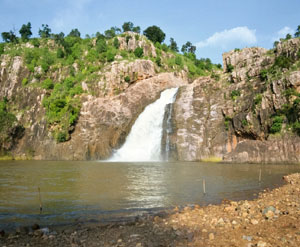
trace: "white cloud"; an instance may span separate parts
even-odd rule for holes
[[[196,44],[197,48],[212,47],[216,47],[224,49],[229,49],[233,47],[237,47],[247,45],[252,45],[256,43],[257,41],[256,34],[256,30],[251,30],[247,27],[246,26],[242,27],[236,27],[228,30],[226,29],[223,31],[214,33],[214,34],[207,39],[203,41],[201,41]]]
[[[292,35],[296,32],[291,28],[287,26],[286,26],[284,27],[277,32],[276,35],[273,36],[271,40],[272,42],[277,41],[279,41],[280,38],[285,38],[288,33]]]

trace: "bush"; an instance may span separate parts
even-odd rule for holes
[[[35,38],[34,38],[30,40],[30,42],[34,47],[38,48],[40,46],[40,42],[39,39]]]
[[[227,68],[227,72],[230,73],[234,70],[234,69],[233,65],[229,64],[228,64]]]
[[[110,62],[114,61],[115,55],[115,54],[112,50],[108,50],[106,53],[106,58],[108,62]]]
[[[139,47],[137,47],[134,51],[135,56],[139,58],[141,58],[143,55],[143,48]]]
[[[58,143],[67,141],[67,138],[68,134],[66,132],[60,131],[56,134],[55,138]]]
[[[49,78],[48,78],[44,80],[42,84],[42,88],[47,89],[53,89],[54,88],[54,84],[52,80]]]
[[[63,48],[58,48],[57,53],[57,58],[64,58],[65,55],[62,49]]]
[[[179,66],[182,66],[183,64],[183,62],[181,56],[176,56],[175,60],[175,64]]]
[[[266,69],[262,69],[264,70],[261,70],[259,75],[261,80],[262,81],[266,81],[268,78],[268,71]]]
[[[242,95],[241,94],[239,90],[234,90],[230,93],[232,94],[230,95],[233,100],[235,100],[238,96]]]
[[[113,46],[117,49],[119,49],[120,45],[118,38],[114,38],[113,42]]]
[[[156,64],[159,66],[163,65],[161,63],[161,57],[159,56],[157,56],[155,60]]]
[[[130,78],[127,74],[127,77],[126,75],[124,79],[125,81],[125,82],[129,83],[130,82]]]
[[[257,94],[254,99],[254,100],[255,105],[257,105],[261,104],[262,100],[262,95],[261,94]]]
[[[28,79],[27,78],[23,78],[22,83],[23,86],[26,86],[28,83]]]
[[[284,120],[282,116],[276,116],[273,118],[273,122],[272,125],[270,129],[270,133],[277,133],[281,131],[282,127],[283,120]]]
[[[4,52],[5,44],[4,43],[0,43],[0,57]]]

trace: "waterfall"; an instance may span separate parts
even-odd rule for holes
[[[135,122],[123,146],[113,154],[112,158],[109,159],[109,161],[161,161],[161,143],[162,135],[163,121],[165,110],[166,105],[174,102],[178,88],[172,88],[166,90],[162,92],[160,98],[153,103],[147,106],[144,110],[139,116]]]
[[[162,154],[162,159],[166,161],[169,160],[172,149],[171,145],[170,136],[173,132],[172,115],[173,107],[173,103],[168,103],[165,108],[165,112],[163,122],[163,130],[161,146],[162,146],[162,151],[161,156]]]

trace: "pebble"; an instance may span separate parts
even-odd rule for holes
[[[210,233],[209,236],[209,240],[214,240],[215,237],[213,233]]]
[[[251,219],[250,223],[251,221],[251,224],[256,225],[259,223],[258,220],[254,219]]]
[[[267,243],[262,241],[260,241],[257,243],[257,247],[266,247],[267,245]]]
[[[137,242],[136,247],[142,247],[143,246],[142,243],[138,243]]]
[[[242,237],[243,239],[248,241],[252,241],[253,237],[251,236],[247,236],[243,235]]]

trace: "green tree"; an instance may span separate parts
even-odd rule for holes
[[[298,25],[296,32],[294,35],[296,37],[300,37],[300,25]]]
[[[292,38],[292,35],[288,33],[289,34],[287,34],[285,39],[288,40]]]
[[[132,31],[136,33],[140,33],[141,29],[140,30],[140,26],[136,26],[132,28]]]
[[[160,28],[154,25],[153,25],[144,30],[144,32],[143,32],[146,37],[154,43],[158,42],[159,43],[161,44],[164,40],[166,35],[165,34]]]
[[[124,24],[122,26],[123,32],[125,32],[132,31],[134,27],[134,24],[131,22],[124,22]]]
[[[24,41],[28,41],[31,35],[32,35],[31,28],[31,24],[29,21],[27,24],[23,24],[20,30],[19,29],[20,36],[21,34],[21,39]]]
[[[279,41],[276,41],[273,43],[273,47],[276,48],[279,43]]]
[[[135,56],[139,58],[141,58],[143,55],[143,48],[139,47],[137,47],[134,51]]]
[[[193,46],[191,42],[189,41],[187,41],[186,44],[183,45],[181,49],[182,54],[183,53],[187,53],[186,52],[195,54],[196,48],[196,46]]]
[[[70,37],[80,37],[81,35],[81,34],[77,28],[76,29],[72,29],[68,35]]]
[[[178,52],[179,51],[176,41],[172,38],[170,38],[170,43],[169,48],[173,51]]]
[[[9,31],[11,32],[2,32],[1,35],[3,40],[8,43],[9,42],[14,43],[15,41],[15,44],[18,40],[17,37],[13,31]]]
[[[49,38],[51,35],[51,30],[48,25],[49,24],[42,24],[42,29],[39,29],[38,33],[41,38]]]
[[[120,45],[119,41],[117,37],[115,37],[113,41],[113,44],[116,49],[119,49]]]
[[[62,32],[58,33],[60,34],[53,34],[52,36],[55,42],[60,45],[64,45],[64,40],[65,34]]]

